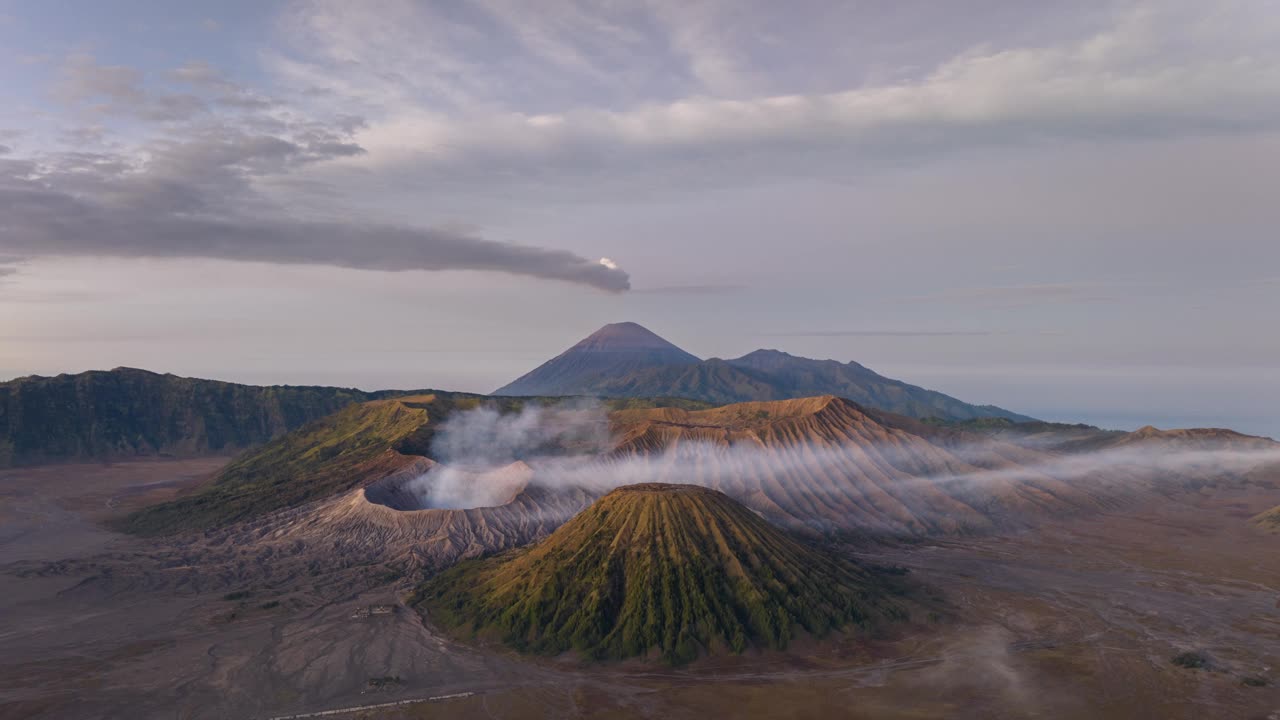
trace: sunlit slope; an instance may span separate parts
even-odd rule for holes
[[[250,519],[317,500],[335,498],[393,475],[401,475],[430,457],[432,439],[451,414],[483,405],[505,412],[514,412],[529,405],[559,402],[556,398],[495,398],[464,393],[434,392],[354,404],[248,452],[226,467],[210,484],[176,500],[144,509],[129,516],[119,525],[124,531],[141,534],[166,534],[185,531],[200,531]],[[611,402],[617,407],[651,408],[657,403],[672,402],[682,406],[698,406],[685,400],[622,399]],[[554,506],[560,519],[567,517],[561,499],[542,494],[541,506]],[[523,523],[509,522],[503,527],[523,527]],[[533,523],[538,529],[546,523]]]
[[[847,400],[826,396],[765,403],[743,403],[700,411],[665,409],[618,412],[611,416],[620,445],[605,462],[624,467],[639,460],[651,464],[654,480],[692,483],[719,489],[782,524],[822,531],[852,531],[871,534],[946,534],[988,530],[1043,513],[1060,514],[1101,507],[1106,501],[1091,489],[1101,483],[1065,482],[1039,469],[1054,460],[1042,453],[966,433],[931,427],[907,418],[863,408]]]
[[[408,453],[427,444],[434,412],[443,412],[448,401],[433,395],[370,402],[351,406],[272,442],[230,464],[209,485],[186,497],[138,511],[124,519],[122,529],[139,534],[158,534],[211,528],[342,492],[377,477],[393,472],[412,460]]]
[[[801,630],[820,636],[840,626],[866,627],[881,619],[900,616],[903,612],[886,598],[881,580],[867,570],[804,545],[720,492],[693,486],[642,484],[615,489],[532,548],[504,556],[459,565],[427,581],[416,598],[431,619],[444,625],[496,636],[519,650],[549,655],[575,649],[594,658],[624,658],[651,652],[673,662],[689,661],[704,651],[724,647],[738,652],[750,646],[781,648]]]
[[[1275,532],[1280,533],[1280,506],[1260,514],[1253,518],[1253,522],[1260,528],[1269,532]]]

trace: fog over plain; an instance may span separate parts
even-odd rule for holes
[[[0,377],[127,365],[225,380],[493,390],[605,323],[633,319],[701,357],[733,357],[759,347],[860,362],[886,375],[1037,416],[1119,427],[1217,425],[1280,437],[1279,211],[1273,197],[1280,177],[1280,13],[1273,2],[1107,2],[1063,4],[805,3],[801,13],[762,3],[641,2],[623,10],[576,2],[528,3],[227,3],[211,8],[150,2],[111,10],[89,1],[48,7],[0,0]]]

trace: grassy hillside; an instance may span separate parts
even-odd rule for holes
[[[432,416],[446,408],[436,406],[435,396],[414,396],[404,399],[383,400],[354,405],[275,440],[227,466],[210,485],[189,496],[134,512],[123,520],[119,528],[127,532],[148,535],[207,529],[291,506],[346,490],[381,470],[393,470],[403,458],[400,448],[409,452],[429,443]]]
[[[443,421],[452,413],[485,405],[506,412],[516,412],[531,404],[555,404],[559,398],[497,398],[461,393],[436,392],[355,404],[276,439],[232,462],[206,487],[187,497],[144,509],[127,517],[118,527],[127,532],[150,535],[203,530],[254,517],[339,493],[391,472],[407,462],[407,456],[430,456],[432,439]],[[700,408],[705,404],[679,399],[621,399],[605,403],[607,408],[644,410],[659,407]]]
[[[314,386],[255,386],[174,376],[127,368],[52,377],[31,376],[0,383],[0,468],[60,462],[115,460],[144,456],[194,456],[236,453],[265,443],[351,405],[364,402],[427,392],[390,390],[369,392],[346,388]],[[680,406],[692,409],[706,404],[696,401],[676,399],[636,399],[623,403],[628,407]],[[501,401],[513,407],[525,402],[550,402],[545,397]]]
[[[157,374],[141,370],[123,368],[52,377],[25,377],[0,384],[0,468],[52,462],[104,460],[153,455],[191,456],[234,452],[263,443],[349,405],[396,393],[368,393],[345,388],[282,386],[262,387]]]
[[[725,648],[737,652],[752,646],[782,649],[801,629],[819,636],[841,627],[868,627],[882,619],[903,616],[903,611],[887,598],[884,578],[801,543],[721,493],[696,486],[630,485],[608,494],[536,546],[504,556],[463,563],[432,578],[419,589],[414,601],[433,621],[461,631],[496,637],[521,651],[552,655],[573,649],[595,659],[617,659],[652,653],[674,664],[690,661],[703,651]]]
[[[1267,532],[1280,533],[1280,506],[1255,516],[1252,521],[1257,527]]]

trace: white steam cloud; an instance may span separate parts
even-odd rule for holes
[[[753,441],[729,444],[715,427],[699,441],[686,439],[700,430],[686,427],[679,438],[653,450],[616,450],[619,439],[610,436],[607,412],[597,402],[547,407],[534,406],[506,415],[488,407],[462,412],[450,417],[432,448],[439,465],[408,486],[428,508],[475,508],[505,504],[526,487],[554,490],[581,489],[594,496],[624,485],[653,482],[701,485],[723,491],[778,523],[821,531],[853,530],[881,534],[945,532],[1013,523],[1038,510],[1084,510],[1112,504],[1148,491],[1163,492],[1221,478],[1238,476],[1270,463],[1277,468],[1273,481],[1280,482],[1280,444],[1253,439],[1184,448],[1131,444],[1084,453],[1056,454],[983,440],[952,447],[916,442],[873,442],[820,445],[806,442],[770,447]]]
[[[493,506],[505,503],[528,483],[530,473],[523,463],[541,457],[600,453],[607,449],[610,439],[607,413],[597,401],[584,399],[551,406],[529,405],[519,412],[503,413],[492,407],[481,407],[456,413],[447,420],[432,444],[432,454],[439,464],[406,487],[419,496],[424,507],[456,509]]]

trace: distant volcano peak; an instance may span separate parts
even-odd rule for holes
[[[564,352],[508,385],[496,391],[497,395],[574,395],[591,394],[587,389],[592,382],[601,378],[625,376],[630,373],[672,366],[692,366],[701,360],[633,321],[605,325]]]
[[[605,325],[573,346],[569,351],[618,351],[655,350],[670,351],[686,357],[688,362],[697,362],[698,358],[688,353],[639,324],[632,322],[620,322]]]
[[[524,376],[495,391],[495,395],[534,396],[677,397],[717,404],[834,395],[870,407],[922,419],[964,420],[993,417],[1019,422],[1033,419],[993,406],[980,406],[881,375],[855,362],[809,359],[775,349],[759,349],[735,359],[699,359],[633,321],[606,325]]]

